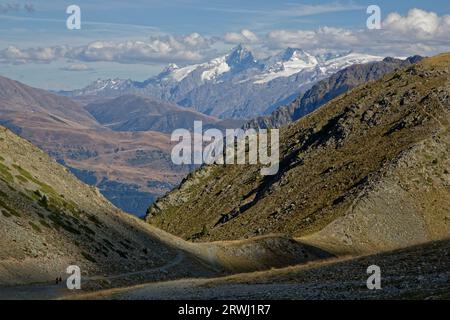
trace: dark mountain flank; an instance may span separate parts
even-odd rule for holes
[[[134,95],[125,95],[112,99],[102,100],[88,104],[85,108],[98,122],[116,131],[157,131],[165,133],[170,133],[176,129],[182,128],[189,129],[193,129],[194,121],[201,121],[206,125],[211,125],[220,121],[216,118],[208,116],[187,108],[180,107],[172,103],[146,97]]]
[[[281,233],[292,235],[334,253],[369,252],[397,248],[450,236],[450,102],[450,54],[443,54],[393,72],[341,95],[294,123],[282,129],[280,133],[280,170],[276,176],[260,176],[259,165],[215,165],[205,166],[193,173],[175,190],[158,200],[148,211],[146,219],[149,223],[185,238],[196,238],[204,241],[211,240],[245,238],[260,234]]]
[[[243,126],[246,128],[277,128],[297,120],[313,111],[334,98],[354,88],[367,82],[379,79],[386,74],[420,61],[423,57],[415,56],[404,60],[392,58],[386,58],[381,61],[371,62],[364,64],[356,64],[346,68],[325,79],[320,81],[304,93],[299,95],[294,101],[287,105],[280,107],[275,110],[268,116],[262,116],[251,120]]]

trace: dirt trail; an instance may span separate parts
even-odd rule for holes
[[[393,251],[358,257],[335,258],[292,267],[265,271],[239,274],[223,277],[208,279],[186,279],[145,284],[126,288],[119,288],[70,297],[77,299],[229,299],[262,299],[266,300],[275,299],[450,299],[450,259],[449,248],[450,240],[444,240]],[[382,275],[382,290],[368,290],[367,285],[367,267],[374,264],[380,265]]]
[[[37,299],[55,299],[71,295],[77,293],[74,291],[68,290],[66,286],[66,280],[65,278],[61,284],[56,284],[46,283],[16,286],[0,287],[0,300],[28,299],[32,300]],[[151,273],[167,273],[172,268],[182,263],[186,257],[184,251],[178,251],[176,257],[166,265],[155,268],[139,271],[106,276],[94,276],[82,277],[82,285],[94,281],[109,281],[121,278],[125,278],[133,276],[144,275]]]
[[[194,257],[213,270],[217,276],[223,275],[224,270],[229,274],[265,270],[275,267],[285,267],[330,258],[330,254],[316,248],[304,244],[294,239],[278,235],[264,236],[252,239],[235,241],[223,241],[207,243],[194,243],[188,242],[155,228],[151,233],[162,242],[178,249],[175,257],[165,265],[149,269],[110,275],[95,275],[82,277],[82,287],[94,283],[110,283],[115,280],[119,280],[126,285],[128,279],[132,277],[145,276],[152,274],[167,274],[175,268],[186,268],[183,263]],[[0,288],[0,299],[54,299],[68,297],[79,293],[66,289],[65,279],[61,284],[45,283],[5,287]]]

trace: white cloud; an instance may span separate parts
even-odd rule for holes
[[[404,56],[417,54],[424,55],[432,55],[439,52],[448,51],[450,47],[450,15],[440,16],[435,13],[417,9],[412,9],[404,16],[397,13],[388,14],[382,24],[383,28],[379,30],[357,29],[350,29],[331,27],[323,27],[313,30],[274,30],[266,34],[257,34],[251,30],[244,29],[239,32],[228,32],[221,38],[205,37],[198,33],[194,33],[184,36],[167,35],[155,37],[151,37],[145,41],[96,41],[83,46],[71,47],[66,46],[40,47],[21,49],[15,46],[10,46],[0,51],[0,63],[18,64],[31,62],[38,63],[47,63],[60,59],[66,59],[72,62],[86,62],[103,61],[123,63],[193,63],[203,61],[216,54],[215,48],[225,51],[232,44],[242,43],[250,46],[256,51],[256,55],[290,47],[296,47],[312,51],[327,50],[351,50],[385,56],[389,55]],[[311,14],[315,12],[327,12],[327,10],[337,10],[344,7],[336,5],[334,8],[313,6],[309,7],[301,7]]]
[[[88,66],[89,65],[79,63],[81,64],[72,64],[65,67],[62,67],[61,70],[68,71],[87,71],[94,70]]]
[[[264,42],[267,47],[273,49],[280,49],[288,47],[298,47],[312,50],[321,48],[354,50],[383,55],[411,55],[415,54],[430,55],[440,52],[447,51],[450,47],[450,15],[440,16],[435,13],[412,8],[405,16],[394,13],[389,14],[383,22],[381,30],[373,30],[363,29],[357,30],[329,27],[324,27],[314,30],[276,30],[268,33]]]
[[[141,63],[194,62],[202,60],[212,45],[216,40],[206,38],[197,33],[193,33],[187,36],[168,36],[152,37],[147,41],[126,41],[122,42],[100,41],[96,41],[83,46],[75,47],[59,46],[40,48],[41,47],[34,48],[22,49],[12,46],[0,51],[0,62],[17,64],[30,62],[43,63],[48,63],[58,59],[64,58],[79,61],[104,61],[124,63]]]
[[[187,45],[193,48],[196,47],[205,47],[209,46],[210,43],[211,45],[211,41],[206,38],[202,36],[198,33],[192,33],[181,40]]]
[[[0,62],[7,63],[12,63],[17,64],[26,63],[32,61],[40,63],[47,63],[53,61],[62,57],[67,53],[68,49],[66,46],[42,47],[24,49],[20,49],[14,46],[10,46],[0,52]]]
[[[229,32],[224,35],[224,39],[226,42],[235,44],[240,43],[245,44],[252,43],[256,43],[260,40],[259,39],[257,35],[251,31],[247,29],[243,29],[238,33]]]
[[[435,13],[417,9],[411,9],[405,17],[402,16],[397,13],[392,13],[387,16],[383,23],[383,28],[389,31],[406,36],[409,36],[418,39],[433,39],[441,37],[446,37],[450,31],[450,15],[440,17]]]
[[[278,30],[270,32],[267,36],[267,45],[270,47],[276,48],[297,47],[307,49],[316,49],[324,47],[335,48],[349,47],[358,43],[358,38],[355,34],[348,30],[340,28],[327,27],[323,27],[316,30],[299,30],[295,31],[283,30]]]
[[[85,46],[79,47],[74,49],[69,52],[68,57],[82,61],[111,61],[123,63],[128,63],[181,62],[189,62],[200,61],[203,57],[202,51],[207,50],[211,43],[209,39],[202,37],[199,33],[194,33],[184,37],[167,36],[159,37],[153,37],[146,41],[130,41],[115,43],[116,42],[97,41]]]

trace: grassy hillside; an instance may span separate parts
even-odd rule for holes
[[[260,176],[258,166],[222,166],[216,165],[204,167],[189,176],[180,187],[159,200],[152,206],[146,219],[149,223],[187,239],[208,240],[238,239],[276,232],[300,237],[313,244],[337,253],[380,251],[450,236],[450,156],[450,104],[450,54],[443,54],[389,74],[377,81],[360,86],[335,99],[281,131],[280,170],[276,176]]]
[[[118,274],[138,271],[153,270],[151,274],[141,276],[146,279],[160,279],[186,276],[207,275],[212,272],[177,245],[180,240],[153,229],[140,220],[123,213],[106,200],[96,188],[87,186],[79,181],[68,171],[30,143],[20,138],[4,127],[0,128],[0,285],[48,281],[52,281],[58,276],[64,277],[67,266],[75,264],[81,267],[83,275],[92,276]]]

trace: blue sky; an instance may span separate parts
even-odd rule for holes
[[[384,55],[434,54],[450,47],[450,5],[448,1],[413,1],[409,0],[393,1],[323,1],[199,0],[135,0],[131,2],[112,0],[79,0],[65,1],[35,0],[1,0],[0,8],[0,74],[32,85],[50,89],[70,89],[83,86],[96,78],[117,77],[142,80],[158,72],[169,62],[184,64],[201,62],[227,51],[240,42],[249,47],[258,55],[267,55],[289,46],[303,47],[308,50],[352,50]],[[382,10],[383,30],[370,33],[366,29],[366,7],[371,4],[377,4]],[[65,23],[67,16],[66,9],[69,4],[77,4],[81,7],[82,21],[82,30],[67,30]],[[410,11],[415,8],[421,11]]]

